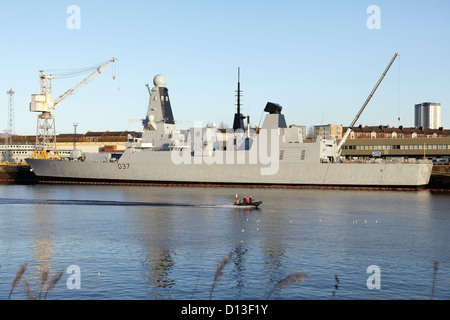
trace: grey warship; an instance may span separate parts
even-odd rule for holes
[[[244,125],[240,111],[236,115],[235,128],[224,131],[212,126],[206,126],[196,123],[188,130],[177,129],[172,110],[165,77],[159,73],[153,80],[154,87],[150,90],[149,104],[142,131],[135,137],[130,137],[125,150],[120,156],[101,158],[94,154],[88,154],[70,159],[55,160],[45,159],[27,159],[28,163],[38,178],[47,181],[89,181],[112,182],[154,183],[230,184],[237,185],[287,185],[398,187],[417,187],[427,185],[431,176],[432,163],[428,161],[400,162],[389,161],[380,159],[363,163],[345,160],[335,140],[318,138],[315,142],[306,141],[300,126],[292,125],[288,126],[280,105],[268,101],[264,109],[266,113],[262,126],[256,130]]]

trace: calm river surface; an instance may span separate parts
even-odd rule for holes
[[[431,299],[435,261],[439,262],[435,283],[434,299],[450,299],[450,193],[434,194],[428,191],[288,190],[284,189],[211,188],[57,185],[0,185],[0,299],[7,299],[20,264],[27,263],[27,269],[11,299],[26,299],[25,283],[29,284],[32,293],[37,294],[41,289],[40,278],[44,270],[51,276],[63,270],[62,278],[49,294],[48,299],[183,299],[208,300],[218,264],[231,253],[231,260],[223,269],[223,274],[212,293],[212,299],[272,299]],[[264,202],[258,210],[237,209],[229,206],[237,195],[251,195]],[[307,275],[303,283],[272,290],[278,281],[297,271]],[[377,266],[380,272],[367,273],[368,266]],[[77,266],[80,270],[74,272],[68,266]],[[337,290],[335,275],[339,281]]]

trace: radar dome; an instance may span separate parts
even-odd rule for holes
[[[166,83],[166,81],[165,77],[161,74],[158,74],[154,77],[153,82],[156,87],[165,87]]]

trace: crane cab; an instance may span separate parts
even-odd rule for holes
[[[54,102],[50,93],[46,93],[48,94],[32,94],[31,98],[30,109],[31,112],[49,112],[54,111]]]

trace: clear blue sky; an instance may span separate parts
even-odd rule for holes
[[[147,83],[151,84],[154,76],[160,72],[166,76],[175,119],[180,120],[226,123],[231,126],[234,118],[237,68],[241,67],[241,81],[243,112],[250,114],[253,123],[258,124],[267,100],[281,104],[288,123],[308,126],[331,123],[349,125],[396,51],[402,55],[394,64],[357,124],[369,125],[414,126],[413,108],[415,103],[429,101],[442,103],[442,126],[450,128],[450,4],[449,0],[409,1],[392,0],[316,1],[217,0],[111,1],[11,1],[2,4],[0,15],[1,67],[0,132],[6,131],[8,98],[6,91],[11,86],[15,91],[15,125],[17,134],[35,134],[37,113],[29,112],[30,97],[39,87],[39,69],[82,68],[98,64],[115,57],[120,61],[77,94],[61,104],[55,112],[57,133],[73,133],[73,122],[79,122],[78,132],[110,130],[135,130],[141,123],[131,120],[145,117],[148,101]],[[83,78],[83,77],[53,80],[54,99]],[[70,15],[66,11],[71,4],[80,7],[80,29],[68,30],[66,22]],[[380,29],[369,29],[365,23],[371,15],[365,11],[372,4],[380,7]],[[179,123],[185,128],[190,123]]]

